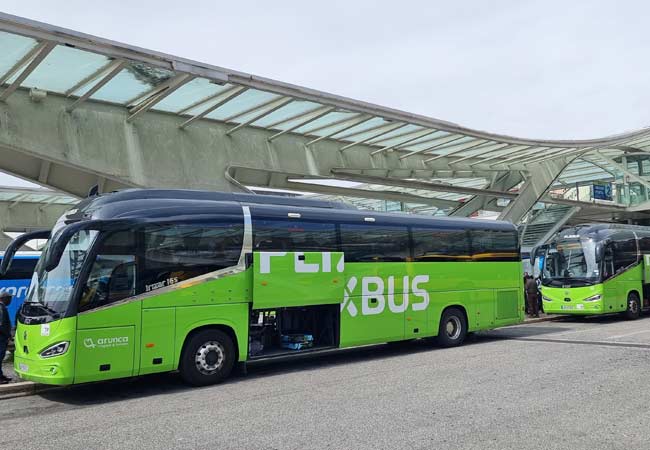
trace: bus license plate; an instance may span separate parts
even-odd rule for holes
[[[29,368],[26,364],[20,363],[19,366],[20,371],[24,372],[28,372]]]
[[[570,310],[574,309],[573,305],[561,305],[561,309],[564,310]]]

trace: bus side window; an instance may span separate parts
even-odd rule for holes
[[[128,232],[116,232],[107,236],[101,244],[81,293],[78,310],[84,311],[107,305],[135,295],[136,291],[136,245],[135,234],[132,230]]]
[[[613,273],[618,273],[637,262],[637,248],[636,239],[633,233],[629,232],[624,232],[613,237],[614,269]]]
[[[478,261],[519,261],[520,258],[518,240],[518,236],[516,231],[486,230],[470,230],[472,259]]]
[[[204,225],[183,224],[150,226],[144,230],[143,245],[141,252],[141,261],[139,269],[141,280],[138,286],[138,293],[144,293],[171,285],[178,282],[229,267],[235,266],[240,258],[243,242],[243,223],[235,222],[224,222],[216,224]]]
[[[340,227],[342,246],[346,262],[404,262],[410,259],[410,247],[409,236],[407,227],[375,225],[341,224]]]
[[[460,229],[450,229],[418,228],[414,227],[411,229],[413,244],[413,255],[415,261],[459,261],[471,259],[470,248],[470,241],[468,231]]]
[[[606,280],[614,274],[614,255],[612,245],[608,244],[605,248],[604,252],[603,263],[603,280]]]
[[[299,251],[308,252],[337,251],[336,227],[333,223],[288,219],[257,219],[253,220],[253,248],[257,251]]]

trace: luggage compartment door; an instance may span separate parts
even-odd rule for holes
[[[343,299],[345,278],[344,257],[343,252],[253,252],[253,260],[254,272],[253,281],[253,309],[267,309],[271,308],[330,304],[340,304]]]

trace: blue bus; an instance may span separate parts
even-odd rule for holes
[[[12,327],[15,327],[15,319],[17,311],[22,304],[26,296],[34,270],[40,256],[40,252],[17,252],[6,275],[0,278],[0,292],[6,291],[13,295],[13,300],[8,309],[10,316]],[[0,262],[2,259],[2,255],[0,255]]]

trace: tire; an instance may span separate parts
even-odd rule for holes
[[[624,314],[626,319],[631,320],[639,319],[641,308],[639,296],[636,293],[632,292],[628,294],[627,303],[627,308]]]
[[[210,329],[200,331],[189,338],[184,347],[179,365],[179,369],[182,379],[187,383],[194,386],[204,386],[218,383],[222,381],[230,374],[235,362],[235,346],[230,336],[220,330]]]
[[[445,310],[441,318],[438,334],[436,339],[438,344],[442,347],[452,347],[460,345],[463,343],[467,335],[467,323],[464,312],[458,308],[452,307]]]

